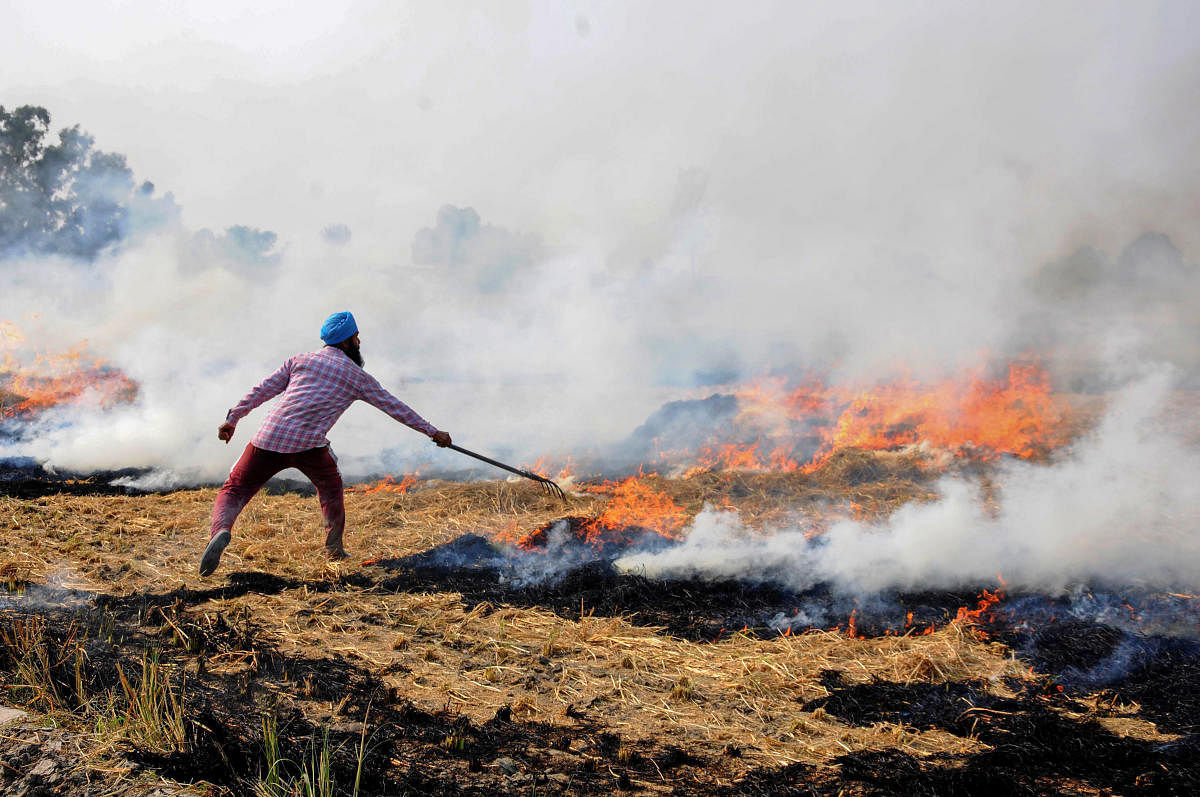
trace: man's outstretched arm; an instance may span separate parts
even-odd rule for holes
[[[402,423],[429,436],[439,447],[445,447],[451,444],[451,439],[448,433],[438,430],[402,401],[382,387],[374,377],[364,373],[361,398]]]
[[[253,389],[233,408],[228,411],[226,419],[218,428],[218,438],[228,444],[233,435],[238,421],[250,412],[265,402],[278,395],[286,388],[290,380],[291,366],[291,360],[289,360],[275,372],[269,376]]]

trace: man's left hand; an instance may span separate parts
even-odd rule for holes
[[[449,434],[443,431],[438,431],[432,436],[432,440],[440,447],[447,447],[451,445],[451,438]]]
[[[218,430],[218,438],[227,443],[231,440],[235,430],[235,426],[228,422],[226,422],[221,424]]]

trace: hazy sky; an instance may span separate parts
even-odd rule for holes
[[[105,150],[124,153],[137,176],[173,193],[188,229],[251,225],[280,234],[283,276],[267,285],[219,269],[198,275],[164,268],[178,253],[163,241],[105,264],[109,292],[96,301],[81,286],[46,288],[43,264],[24,264],[27,279],[0,299],[0,319],[42,313],[45,334],[89,341],[147,386],[134,429],[156,416],[164,437],[152,459],[197,451],[224,410],[281,358],[316,343],[311,332],[328,312],[349,307],[365,319],[367,364],[384,379],[415,375],[475,379],[491,391],[551,375],[555,388],[520,397],[416,387],[427,416],[444,427],[528,447],[628,431],[662,398],[639,389],[684,381],[695,371],[733,365],[745,372],[833,357],[850,372],[870,373],[916,359],[955,363],[994,349],[1014,332],[1025,278],[1034,268],[1088,245],[1115,254],[1147,229],[1167,234],[1191,264],[1200,261],[1200,5],[1193,2],[818,3],[572,2],[539,3],[0,2],[0,105],[45,105],[59,127],[79,122]],[[536,240],[537,259],[491,294],[448,267],[413,262],[412,241],[444,205],[473,208],[495,241]],[[332,248],[319,233],[332,222],[349,225],[350,244]],[[496,252],[474,251],[466,268],[495,269]],[[175,410],[183,383],[190,390],[186,412]],[[492,400],[509,399],[500,423]],[[86,445],[99,449],[114,423]],[[203,455],[219,470],[225,451]]]
[[[568,248],[648,231],[671,206],[682,169],[707,173],[706,200],[728,234],[759,257],[795,257],[849,235],[913,251],[930,239],[964,239],[989,249],[1045,257],[1086,238],[1105,237],[1120,246],[1150,220],[1180,238],[1195,235],[1200,89],[1196,40],[1200,9],[1195,3],[614,3],[62,2],[0,3],[0,87],[5,105],[32,103],[48,106],[58,124],[81,123],[104,148],[126,153],[137,174],[175,193],[191,226],[256,225],[296,238],[334,220],[401,250],[443,202],[470,205],[492,223],[536,232]]]

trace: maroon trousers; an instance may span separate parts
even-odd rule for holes
[[[336,555],[343,553],[343,536],[345,521],[342,480],[334,458],[328,446],[292,453],[271,452],[248,444],[219,492],[214,505],[211,529],[212,536],[222,529],[231,530],[240,512],[272,476],[287,468],[296,468],[313,483],[317,490],[326,530],[325,546],[327,554]]]

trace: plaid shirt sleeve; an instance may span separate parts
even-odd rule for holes
[[[431,437],[439,431],[403,402],[381,386],[377,380],[366,372],[362,372],[361,398],[400,422]]]
[[[236,406],[228,411],[226,421],[236,426],[238,421],[260,405],[283,392],[290,380],[292,360],[291,358],[275,372],[265,379],[248,393]]]

